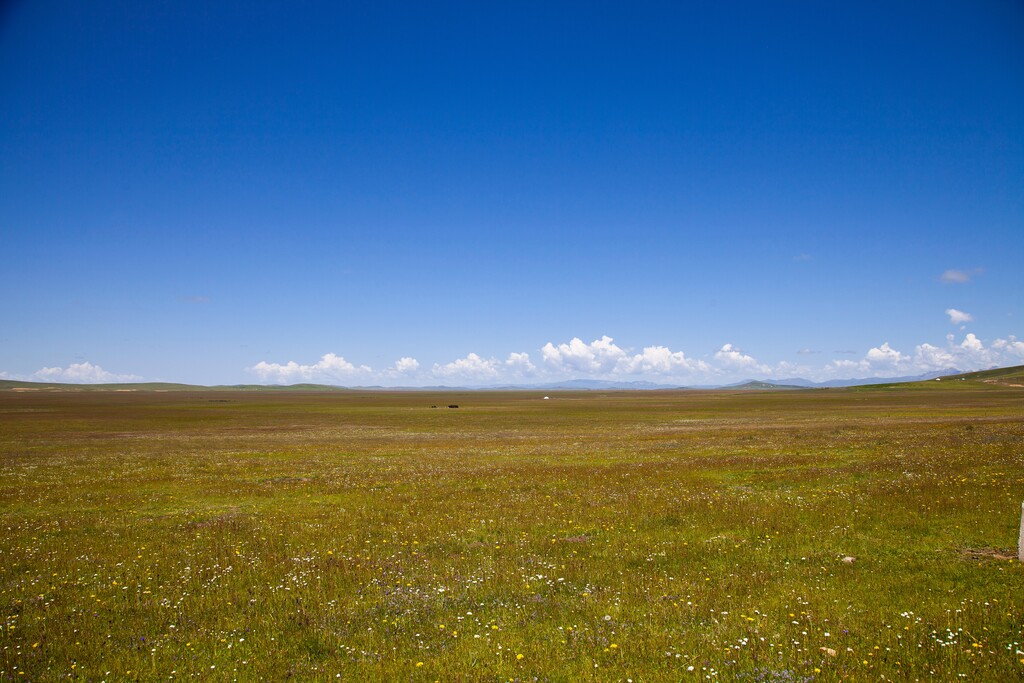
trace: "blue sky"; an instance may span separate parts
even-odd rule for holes
[[[701,384],[755,377],[861,377],[1024,364],[1024,5],[1006,0],[912,3],[481,3],[5,2],[0,28],[0,377],[73,381],[160,380],[205,383],[467,384],[591,377]]]

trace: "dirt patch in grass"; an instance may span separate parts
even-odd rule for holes
[[[990,560],[1000,560],[1004,561],[1018,559],[1015,553],[1012,549],[998,548],[964,548],[960,550],[960,555],[962,559],[979,561]]]

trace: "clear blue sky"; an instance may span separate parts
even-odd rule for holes
[[[897,375],[953,365],[966,369],[1024,363],[1024,4],[1007,0],[835,3],[562,3],[136,2],[13,1],[0,8],[0,367],[5,378],[75,380],[136,378],[204,383],[324,381],[343,384],[454,384],[590,377],[709,383],[749,377]]]

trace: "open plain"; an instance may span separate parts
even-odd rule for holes
[[[499,393],[0,390],[0,681],[245,680],[734,681],[941,680],[1008,681],[1024,678],[1024,566],[1016,560],[1024,476],[1024,391],[1019,372],[972,375],[962,381],[840,390],[627,392]]]

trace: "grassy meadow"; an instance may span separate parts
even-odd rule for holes
[[[556,392],[454,393],[0,390],[0,681],[253,680],[346,681],[824,681],[931,680],[1008,681],[1024,679],[1024,566],[1016,560],[1024,476],[1024,387],[1003,377],[912,386],[777,392]]]

